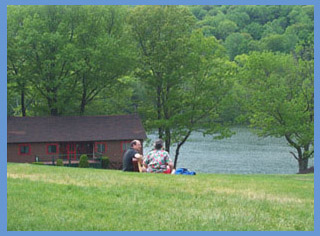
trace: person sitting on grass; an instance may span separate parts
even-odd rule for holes
[[[165,173],[170,174],[173,169],[173,163],[171,160],[168,152],[164,150],[163,145],[163,140],[160,139],[155,142],[153,150],[149,152],[143,162],[143,170],[144,172],[155,173]]]
[[[138,153],[141,152],[141,142],[138,140],[133,140],[130,144],[130,148],[124,153],[123,158],[123,171],[134,171],[133,161],[138,161],[141,159],[142,162],[142,155]]]

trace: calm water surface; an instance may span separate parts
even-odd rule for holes
[[[199,173],[222,173],[245,174],[254,174],[258,173],[269,174],[294,174],[298,172],[298,163],[289,152],[296,150],[288,146],[284,138],[276,138],[272,137],[262,138],[253,133],[248,128],[232,128],[232,130],[237,133],[230,138],[219,140],[214,140],[209,136],[203,137],[202,133],[193,133],[189,138],[185,144],[181,147],[178,159],[177,168],[184,167]],[[148,138],[153,141],[157,139],[157,134],[148,134]],[[145,144],[144,149],[145,154],[152,149],[150,142],[149,146]],[[173,162],[176,146],[173,146],[170,151]],[[313,158],[309,162],[309,166],[313,166]]]

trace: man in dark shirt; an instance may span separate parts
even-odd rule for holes
[[[133,161],[138,161],[139,157],[141,160],[142,156],[142,155],[138,153],[141,151],[141,144],[139,140],[133,140],[130,144],[130,148],[124,153],[123,158],[123,171],[134,171],[133,165]]]

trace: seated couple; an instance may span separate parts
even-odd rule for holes
[[[168,152],[164,150],[163,145],[163,141],[160,139],[155,142],[153,151],[152,149],[143,160],[143,156],[138,153],[141,151],[141,143],[137,140],[133,140],[130,145],[130,149],[125,152],[123,158],[123,171],[134,171],[133,163],[137,161],[140,165],[142,164],[141,172],[158,173],[165,173],[170,174],[173,169],[173,164],[169,156]]]

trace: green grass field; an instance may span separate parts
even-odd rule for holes
[[[182,230],[191,231],[196,230],[207,231],[280,230],[303,230],[312,231],[314,227],[314,175],[241,175],[201,174],[190,176],[138,173],[125,173],[121,171],[96,169],[87,169],[7,163],[7,231],[13,231],[22,230],[26,231],[41,230],[67,231],[71,230],[100,231],[129,231],[133,230],[142,231]]]

